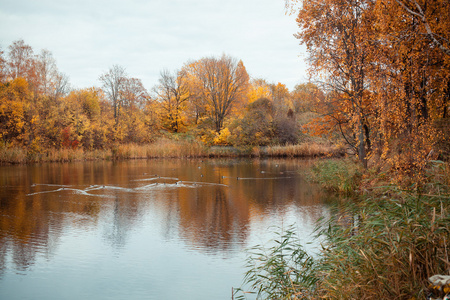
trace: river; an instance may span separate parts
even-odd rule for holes
[[[231,288],[241,286],[245,268],[246,248],[266,243],[272,238],[274,230],[294,225],[303,241],[310,242],[316,219],[328,214],[327,195],[304,179],[302,173],[311,162],[303,160],[285,160],[217,159],[195,160],[167,159],[163,160],[134,160],[117,162],[105,161],[69,163],[54,163],[14,166],[0,166],[0,299],[129,299],[231,299]],[[306,245],[312,252],[317,244]]]

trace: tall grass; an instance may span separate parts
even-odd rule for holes
[[[338,156],[342,154],[342,149],[329,145],[313,143],[308,144],[264,147],[254,147],[250,149],[240,149],[228,146],[216,146],[208,147],[199,141],[192,139],[178,139],[162,138],[150,144],[116,144],[109,149],[89,150],[65,148],[57,149],[28,149],[17,147],[4,147],[0,148],[0,164],[11,163],[54,162],[65,162],[87,160],[111,160],[134,159],[159,158],[184,158],[207,157],[303,157],[332,156]]]
[[[27,151],[21,148],[17,147],[13,147],[9,148],[5,147],[0,147],[0,163],[23,163],[27,162]]]
[[[325,156],[332,157],[341,156],[345,154],[345,148],[329,144],[310,142],[296,145],[288,145],[268,146],[264,153],[269,156],[280,157],[321,157]]]
[[[320,261],[316,268],[320,279],[319,294],[328,298],[343,299],[424,299],[426,294],[427,278],[436,274],[449,274],[450,270],[449,244],[450,238],[450,220],[449,197],[445,198],[408,196],[399,198],[367,199],[355,205],[348,205],[345,210],[347,216],[352,216],[357,221],[346,227],[338,225],[338,218],[333,218],[327,222],[327,229],[320,233],[326,236],[328,242],[324,247]],[[342,211],[334,216],[342,215]]]
[[[350,159],[330,159],[326,160],[322,160],[317,162],[312,166],[310,174],[313,181],[318,183],[325,188],[329,190],[341,193],[349,194],[357,190],[362,176],[362,166],[358,163]]]
[[[235,289],[236,299],[246,299],[246,294],[256,294],[258,299],[296,299],[300,297],[309,298],[314,294],[314,286],[316,285],[318,278],[314,272],[314,260],[303,248],[292,226],[286,230],[280,229],[274,233],[276,237],[273,242],[273,246],[266,249],[264,246],[257,245],[250,249],[246,265],[248,269],[244,279],[245,283],[253,290],[249,292],[242,288]]]
[[[292,232],[277,235],[277,247],[267,249],[260,247],[249,252],[248,271],[244,281],[265,299],[425,299],[429,285],[428,278],[436,274],[450,275],[450,204],[448,164],[438,163],[436,168],[430,168],[430,180],[419,193],[408,192],[392,187],[387,187],[381,192],[367,194],[354,201],[345,201],[334,208],[330,218],[320,222],[318,226],[318,238],[323,241],[321,253],[313,258],[303,251]],[[239,298],[244,300],[246,294],[239,290]]]

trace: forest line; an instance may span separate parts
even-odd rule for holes
[[[377,165],[406,178],[417,177],[431,159],[448,159],[450,130],[450,33],[449,6],[439,0],[423,2],[412,0],[380,1],[358,0],[318,0],[305,2],[286,1],[296,15],[299,28],[296,38],[308,48],[311,82],[299,84],[290,92],[283,83],[270,83],[262,79],[250,78],[243,61],[225,54],[219,57],[206,57],[185,62],[178,70],[162,70],[158,82],[148,90],[139,79],[128,75],[124,66],[114,65],[99,76],[98,85],[89,88],[70,90],[68,76],[59,72],[51,52],[43,49],[38,55],[22,40],[14,41],[0,57],[1,104],[0,115],[0,136],[2,148],[23,147],[30,153],[38,153],[46,149],[82,149],[86,150],[109,149],[126,144],[146,145],[161,138],[194,140],[206,146],[226,145],[250,151],[255,147],[318,142],[327,146],[331,143],[356,154],[363,166]]]

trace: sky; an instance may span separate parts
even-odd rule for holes
[[[297,83],[307,82],[306,50],[293,35],[298,31],[294,15],[285,14],[285,0],[99,0],[0,0],[0,46],[5,53],[13,41],[23,39],[37,54],[43,49],[49,50],[56,60],[58,69],[69,77],[71,85],[75,88],[85,88],[93,86],[101,86],[98,77],[114,65],[123,66],[130,77],[139,78],[148,90],[157,84],[160,72],[165,69],[172,71],[180,69],[185,63],[205,57],[219,57],[223,54],[242,60],[251,78],[262,78],[271,83],[283,82],[291,91]]]

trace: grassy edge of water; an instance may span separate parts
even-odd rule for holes
[[[20,164],[40,162],[66,162],[92,160],[114,160],[137,159],[166,158],[233,157],[321,157],[325,156],[330,157],[345,155],[344,149],[334,146],[325,144],[313,143],[294,145],[262,147],[256,147],[249,149],[243,149],[226,146],[219,146],[207,147],[198,141],[192,140],[179,140],[161,139],[153,143],[144,145],[132,144],[120,144],[113,146],[109,149],[95,150],[89,150],[65,148],[61,149],[29,149],[18,147],[0,147],[0,164]]]
[[[428,170],[429,179],[420,192],[405,191],[393,186],[379,186],[370,190],[358,188],[370,181],[376,181],[384,175],[369,171],[362,175],[360,170],[351,170],[355,167],[351,161],[326,160],[318,163],[312,169],[312,178],[319,182],[325,183],[325,187],[348,194],[348,187],[366,191],[354,200],[347,199],[336,203],[330,218],[321,220],[318,225],[317,237],[324,241],[320,254],[314,257],[308,254],[292,230],[275,232],[274,247],[268,248],[257,246],[248,250],[247,273],[244,278],[244,285],[265,299],[424,299],[427,293],[433,291],[436,296],[443,297],[443,292],[430,289],[428,278],[434,274],[450,275],[450,186],[450,163],[432,162]],[[235,299],[246,299],[247,292],[242,289],[236,289]],[[331,182],[334,178],[341,178],[335,182],[347,182],[342,189],[340,184],[326,182],[327,177]]]

